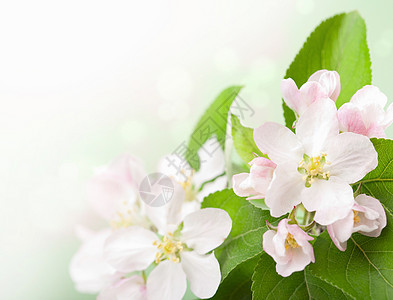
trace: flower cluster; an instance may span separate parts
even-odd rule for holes
[[[220,148],[213,155],[206,157],[206,152],[198,154],[204,160],[199,172],[187,171],[192,169],[184,164],[180,174],[176,174],[165,162],[168,156],[159,163],[159,170],[170,178],[174,187],[172,199],[164,206],[152,207],[142,201],[138,190],[140,182],[147,176],[140,161],[128,155],[120,157],[107,166],[100,169],[90,182],[88,188],[88,197],[94,209],[111,226],[97,232],[90,231],[82,227],[78,228],[78,234],[82,241],[82,245],[71,261],[70,274],[78,290],[87,293],[99,293],[98,298],[102,300],[117,299],[182,299],[187,290],[187,280],[192,293],[199,298],[211,298],[215,293],[221,280],[220,266],[212,251],[222,243],[231,231],[232,221],[226,211],[214,208],[200,209],[203,195],[226,187],[226,179],[218,176],[224,172],[224,154]]]
[[[258,157],[251,161],[250,173],[237,174],[233,178],[233,189],[237,195],[251,199],[264,199],[273,217],[280,217],[289,213],[288,218],[281,220],[277,228],[269,225],[270,229],[263,235],[263,250],[275,259],[277,272],[283,276],[288,276],[294,272],[302,270],[315,259],[312,245],[308,242],[313,240],[312,234],[316,234],[326,227],[333,242],[340,250],[345,251],[347,241],[354,232],[376,237],[386,225],[386,217],[384,209],[380,202],[376,199],[361,193],[361,184],[355,184],[378,165],[378,157],[370,138],[375,137],[385,137],[385,130],[393,121],[393,104],[384,110],[387,100],[386,96],[375,86],[366,86],[356,92],[352,99],[337,110],[335,102],[340,94],[340,79],[338,73],[334,71],[320,70],[313,74],[304,85],[298,88],[292,79],[284,79],[281,86],[284,102],[295,112],[294,132],[280,124],[268,122],[254,130],[254,139],[258,147],[267,157]]]

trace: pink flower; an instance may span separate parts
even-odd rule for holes
[[[300,117],[306,109],[314,102],[320,99],[330,98],[331,100],[336,101],[340,92],[340,79],[339,74],[335,71],[319,70],[310,76],[307,82],[298,89],[296,84],[292,78],[282,80],[281,88],[282,93],[285,103]]]
[[[273,217],[279,217],[289,212],[301,202],[308,211],[315,211],[315,221],[322,225],[329,225],[338,220],[344,218],[353,207],[354,199],[351,185],[361,179],[378,165],[378,156],[370,139],[364,136],[352,133],[339,133],[337,111],[334,101],[323,99],[312,104],[298,120],[295,135],[291,130],[280,124],[268,122],[254,130],[254,139],[258,148],[270,158],[277,166],[274,172],[273,179],[265,195],[265,203],[270,208],[270,212]]]
[[[351,99],[349,103],[344,104],[338,111],[338,116],[340,124],[340,130],[344,132],[352,132],[364,135],[370,137],[374,137],[381,138],[386,137],[385,130],[393,121],[393,104],[390,105],[385,113],[384,108],[387,102],[387,98],[376,86],[368,85],[357,91]]]
[[[262,157],[257,157],[250,162],[251,167],[250,169],[250,173],[243,173],[237,174],[233,176],[233,189],[236,194],[241,197],[250,197],[247,199],[260,199],[264,198],[267,190],[273,177],[273,174],[276,167],[276,164],[266,158]]]
[[[297,225],[293,224],[292,225],[288,224],[289,219],[282,219],[278,225],[277,232],[273,230],[269,230],[263,234],[263,248],[265,252],[271,256],[275,261],[277,263],[276,268],[277,273],[284,277],[288,277],[294,272],[303,270],[310,262],[315,262],[314,253],[312,245],[308,242],[314,240]]]
[[[355,231],[364,235],[372,237],[378,237],[381,233],[382,229],[386,226],[386,214],[384,208],[378,200],[365,194],[361,194],[355,198],[355,203],[352,210],[350,212],[346,217],[326,227],[330,236],[335,245],[342,251],[346,251],[347,241]]]
[[[138,188],[140,183],[146,175],[141,162],[137,159],[129,155],[122,155],[113,161],[108,165],[100,168],[96,173],[89,183],[88,188],[88,199],[93,207],[100,216],[109,222],[112,227],[116,228],[137,225],[148,226],[148,222],[145,216],[144,207],[144,203],[140,200]]]

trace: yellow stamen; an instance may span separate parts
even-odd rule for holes
[[[303,178],[306,187],[310,187],[313,182],[318,179],[328,180],[330,176],[330,172],[323,169],[325,164],[329,165],[331,163],[326,160],[327,153],[321,153],[321,155],[314,157],[310,157],[304,153],[303,159],[299,162],[298,169],[299,173],[303,174]]]
[[[157,247],[158,252],[156,254],[156,258],[155,262],[158,263],[164,260],[169,260],[176,263],[180,262],[180,252],[183,251],[184,247],[182,243],[183,242],[177,241],[172,233],[169,233],[163,237],[162,242],[160,241],[155,241],[154,240],[153,245]]]
[[[355,224],[360,222],[361,220],[359,214],[358,216],[359,212],[355,210],[353,210],[354,214],[354,222]]]
[[[300,247],[297,243],[295,239],[292,234],[288,233],[285,241],[285,248],[286,250],[290,248],[298,248]]]

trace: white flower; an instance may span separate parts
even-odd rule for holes
[[[207,208],[192,213],[184,218],[182,225],[178,228],[177,223],[172,225],[172,231],[168,231],[161,237],[146,229],[136,226],[118,230],[108,239],[105,248],[105,256],[110,264],[121,272],[131,272],[145,269],[155,261],[157,265],[147,278],[147,294],[149,299],[175,300],[183,297],[187,287],[186,277],[189,281],[191,290],[198,298],[208,298],[214,295],[219,285],[221,277],[219,264],[213,253],[207,254],[222,243],[230,232],[232,223],[228,214],[221,209]],[[167,224],[166,229],[171,227]]]
[[[276,123],[267,123],[254,130],[254,139],[260,150],[264,153],[277,165],[271,184],[266,193],[265,200],[266,205],[271,209],[271,216],[278,217],[291,211],[297,204],[302,203],[308,211],[315,211],[315,221],[323,225],[328,225],[345,217],[352,208],[354,201],[353,192],[350,184],[355,183],[378,165],[377,153],[368,137],[352,133],[339,133],[336,107],[334,101],[323,99],[312,104],[299,119],[296,128],[296,135],[286,127]]]
[[[370,137],[374,137],[381,138],[386,137],[385,129],[393,123],[393,104],[390,105],[385,113],[384,108],[387,102],[387,98],[376,86],[368,85],[357,91],[351,99],[349,103],[345,103],[338,111],[338,116],[340,124],[340,130],[346,132],[352,132],[364,135]]]
[[[263,199],[270,184],[272,180],[274,171],[277,166],[273,162],[266,158],[262,157],[257,157],[252,160],[249,164],[251,164],[250,173],[243,173],[237,174],[233,176],[233,189],[234,193],[241,197],[248,197],[247,200],[256,199]]]
[[[144,203],[140,200],[138,188],[140,183],[146,175],[141,162],[137,159],[129,155],[122,155],[113,161],[107,166],[100,168],[88,184],[88,198],[92,206],[101,217],[108,221],[113,228],[125,227],[135,225],[148,226],[148,221],[145,215]]]
[[[97,300],[146,300],[147,298],[146,289],[146,285],[143,277],[137,275],[133,275],[133,276],[123,279],[103,289],[98,296]]]
[[[297,87],[295,82],[291,78],[283,80],[281,86],[282,95],[285,102],[296,114],[297,116],[301,116],[308,107],[317,100],[329,98],[335,102],[339,96],[340,90],[340,79],[339,74],[335,71],[320,70],[311,75],[307,82],[299,89]]]
[[[313,240],[313,238],[303,231],[298,225],[292,224],[288,224],[289,219],[282,219],[278,225],[277,232],[273,230],[269,230],[263,234],[263,248],[266,253],[273,257],[276,263],[276,270],[278,274],[285,277],[289,276],[294,272],[303,270],[310,262],[315,262],[313,248],[309,241]]]
[[[118,271],[106,262],[103,251],[105,242],[111,232],[109,229],[96,232],[89,232],[85,231],[83,243],[81,247],[73,257],[70,264],[70,275],[74,283],[76,288],[79,292],[95,294],[114,283],[118,282],[124,274]]]
[[[381,233],[382,229],[386,226],[386,214],[384,208],[378,200],[362,193],[355,198],[355,203],[352,209],[345,218],[339,220],[327,227],[328,232],[335,245],[342,251],[346,251],[347,241],[355,231],[364,235],[372,237],[378,237]]]
[[[227,187],[227,181],[226,176],[219,176],[224,174],[225,168],[225,160],[224,153],[216,137],[213,137],[206,142],[197,153],[200,160],[200,168],[196,173],[182,155],[174,153],[166,156],[159,161],[158,171],[163,173],[171,177],[182,186],[185,192],[185,202],[183,205],[183,216],[200,209],[200,205],[204,198],[210,194],[223,189]]]

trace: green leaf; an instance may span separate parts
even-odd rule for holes
[[[362,184],[361,188],[361,192],[371,196],[381,201],[387,211],[388,210],[393,215],[393,140],[383,139],[371,139],[378,154],[378,165],[376,169],[366,175],[363,179],[358,182]]]
[[[321,23],[309,37],[287,71],[285,78],[292,78],[300,88],[315,71],[323,69],[335,70],[339,73],[341,80],[341,91],[336,103],[338,107],[349,101],[354,93],[365,85],[371,84],[371,62],[366,37],[366,26],[364,21],[357,11],[337,15]],[[283,103],[284,115],[287,127],[291,128],[295,120],[295,116],[292,110]]]
[[[318,238],[314,245],[315,255],[317,259],[317,263],[309,268],[310,272],[322,280],[331,284],[342,290],[353,298],[358,299],[392,299],[393,295],[393,262],[392,258],[393,248],[393,232],[391,226],[393,220],[391,214],[387,213],[389,227],[384,229],[379,238],[372,238],[357,234],[353,234],[347,245],[347,249],[344,253],[337,249],[326,232]]]
[[[283,277],[277,274],[275,268],[276,263],[274,261],[270,256],[264,253],[259,261],[252,279],[253,281],[252,287],[253,295],[253,299],[325,299],[351,299],[344,292],[332,285],[320,279],[307,270],[293,273],[290,277]]]
[[[252,200],[248,200],[251,204],[258,208],[265,210],[270,210],[270,209],[266,204],[264,199],[254,199]]]
[[[259,258],[260,257],[256,256],[238,265],[225,279],[220,285],[218,290],[216,294],[210,299],[214,300],[252,300],[251,284],[252,284],[251,278]]]
[[[192,134],[187,147],[186,158],[191,167],[198,171],[200,167],[200,161],[197,153],[208,139],[214,136],[216,136],[220,145],[224,150],[225,145],[228,116],[229,109],[242,87],[240,86],[233,86],[223,90],[206,111],[197,124]]]
[[[256,145],[253,137],[253,133],[254,129],[242,126],[239,119],[235,115],[231,115],[232,131],[232,136],[235,150],[246,164],[255,158],[254,152],[258,156],[264,156]]]
[[[228,275],[237,265],[258,255],[262,252],[262,235],[267,230],[266,219],[272,224],[277,224],[278,220],[271,217],[269,211],[265,211],[255,207],[244,198],[236,196],[231,188],[208,195],[202,204],[202,208],[209,207],[214,207],[226,210],[232,219],[232,229],[230,234],[226,241],[215,251],[216,256],[219,261],[221,266],[222,280],[224,280]]]

